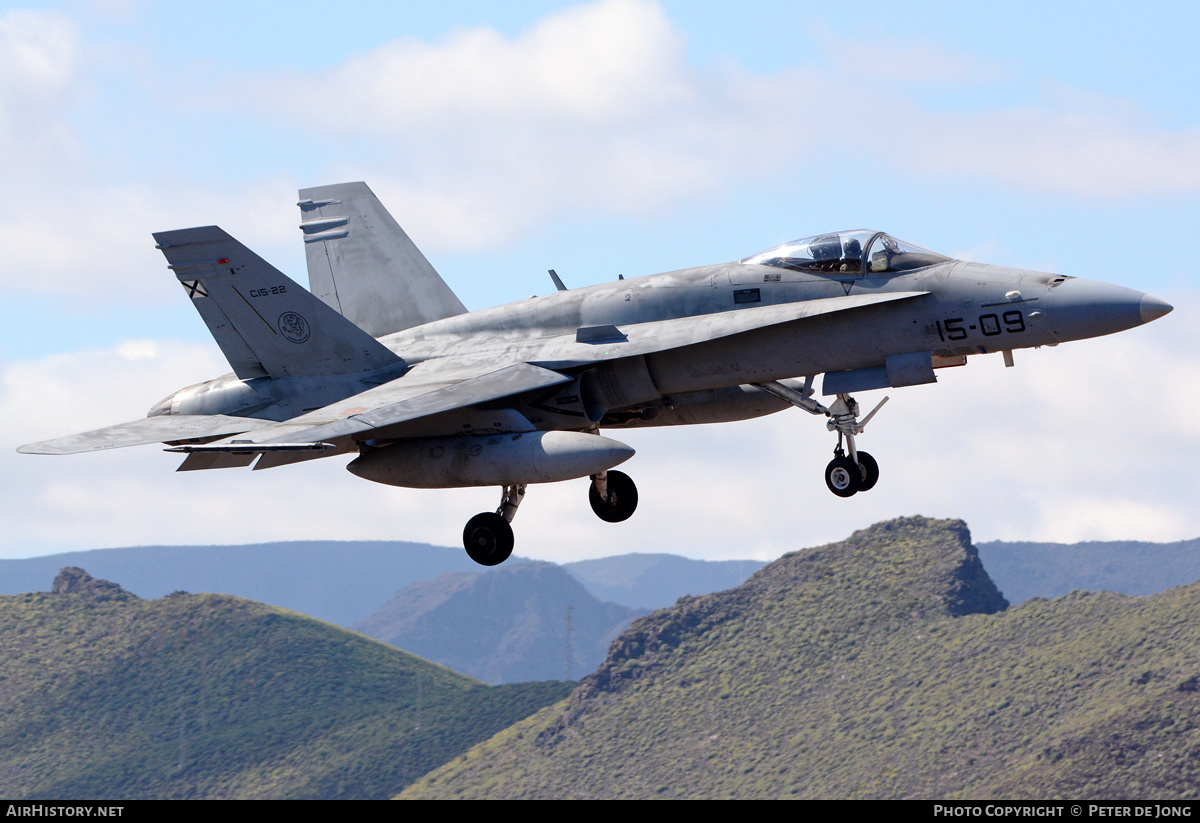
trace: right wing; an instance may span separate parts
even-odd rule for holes
[[[157,443],[208,439],[238,434],[272,425],[275,421],[220,415],[158,415],[87,432],[21,446],[16,451],[28,454],[70,454]]]

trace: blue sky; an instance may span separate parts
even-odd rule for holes
[[[549,291],[548,267],[578,285],[737,258],[790,239],[833,229],[875,227],[952,256],[1106,279],[1151,292],[1178,305],[1167,319],[1120,337],[1025,355],[1013,371],[972,365],[928,388],[899,391],[879,421],[880,489],[835,511],[818,478],[829,448],[827,433],[802,414],[691,432],[639,432],[633,474],[654,487],[635,519],[615,530],[594,521],[571,483],[539,489],[541,512],[527,502],[518,523],[518,553],[563,560],[621,550],[760,557],[834,538],[884,517],[918,512],[966,518],[980,539],[1186,538],[1200,533],[1190,502],[1199,447],[1193,239],[1200,200],[1200,96],[1193,42],[1200,6],[1087,4],[547,2],[510,3],[170,4],[114,2],[0,5],[0,235],[8,256],[0,271],[0,416],[5,432],[2,556],[141,542],[230,542],[301,536],[392,537],[455,544],[462,520],[492,503],[493,491],[416,493],[367,485],[333,465],[172,475],[173,459],[152,448],[63,460],[12,455],[16,444],[135,418],[167,392],[227,369],[152,245],[151,231],[217,222],[300,282],[305,280],[294,202],[297,187],[366,179],[471,309]],[[972,460],[1014,464],[980,472],[975,486],[947,480]],[[786,498],[802,528],[755,506]],[[237,508],[246,499],[279,515],[247,521]],[[177,499],[203,500],[206,517],[181,517]],[[317,499],[326,505],[318,523],[303,521]],[[715,486],[728,506],[705,506]],[[551,548],[569,534],[575,554]]]

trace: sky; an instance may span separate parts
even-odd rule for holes
[[[842,501],[827,492],[821,474],[835,443],[822,421],[794,409],[752,422],[612,433],[639,452],[622,468],[639,483],[640,509],[622,525],[599,522],[587,506],[587,479],[531,488],[514,523],[518,555],[561,562],[634,551],[759,560],[839,539],[882,519],[914,514],[965,519],[978,540],[1176,540],[1200,537],[1200,508],[1194,505],[1200,450],[1200,295],[1194,273],[1200,198],[1200,70],[1193,44],[1198,4],[996,3],[547,2],[182,3],[102,1],[0,5],[0,558],[143,544],[223,544],[298,539],[398,539],[457,546],[466,519],[498,504],[498,489],[414,491],[371,484],[347,473],[345,456],[264,471],[173,472],[180,459],[154,446],[67,457],[16,455],[17,445],[140,418],[162,396],[230,369],[153,246],[150,232],[217,223],[298,282],[306,282],[296,189],[365,179],[470,310],[551,292],[550,267],[572,287],[741,258],[788,240],[837,229],[875,228],[954,257],[1106,280],[1152,293],[1177,307],[1161,321],[1111,337],[1016,353],[1015,369],[988,355],[939,373],[939,384],[886,392],[892,398],[858,441],[882,466],[876,489]],[[870,409],[885,393],[865,392],[859,402]]]

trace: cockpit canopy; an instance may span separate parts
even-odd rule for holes
[[[743,259],[740,263],[779,267],[797,271],[819,273],[862,273],[877,274],[903,272],[936,264],[951,259],[882,233],[865,229],[820,235],[790,242]]]

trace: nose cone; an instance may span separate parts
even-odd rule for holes
[[[1173,310],[1173,306],[1157,298],[1147,294],[1143,296],[1140,305],[1140,314],[1142,323],[1148,323],[1165,315]]]
[[[1055,337],[1063,341],[1089,338],[1118,332],[1147,323],[1171,311],[1173,307],[1159,299],[1135,290],[1107,283],[1081,278],[1072,278],[1050,288],[1046,296],[1046,308]]]

